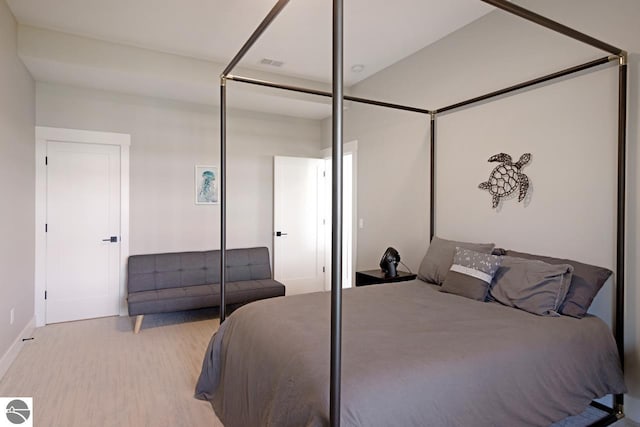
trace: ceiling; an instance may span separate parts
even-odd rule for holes
[[[275,0],[108,0],[6,0],[19,23],[105,41],[210,61],[224,66],[235,54],[275,3]],[[490,12],[493,8],[478,0],[350,0],[345,2],[345,85],[351,86]],[[242,67],[327,83],[331,80],[331,2],[327,0],[292,0],[241,63]],[[259,64],[263,57],[284,62],[281,68]],[[357,64],[365,66],[361,72],[352,72],[352,67]]]

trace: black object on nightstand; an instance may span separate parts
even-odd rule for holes
[[[397,271],[397,276],[391,277],[386,276],[385,273],[378,269],[372,270],[356,272],[356,287],[376,284],[389,283],[408,281],[416,279],[418,275],[402,271]]]

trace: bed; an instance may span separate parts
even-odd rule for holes
[[[197,391],[200,398],[210,400],[225,425],[327,425],[340,427],[342,419],[346,425],[495,425],[499,426],[544,425],[581,410],[592,398],[613,392],[613,404],[606,408],[608,416],[596,425],[609,425],[624,416],[624,385],[620,368],[624,363],[627,114],[628,53],[624,50],[524,8],[508,0],[480,0],[491,6],[607,53],[606,56],[432,110],[344,94],[344,0],[332,0],[332,87],[330,92],[245,77],[230,74],[290,1],[279,0],[220,74],[220,320],[222,324],[207,353]],[[344,311],[342,306],[342,176],[344,100],[430,116],[429,165],[429,237],[434,239],[436,226],[437,119],[443,115],[607,65],[618,65],[617,106],[617,167],[615,239],[615,279],[613,285],[613,335],[598,318],[540,317],[495,303],[483,303],[437,292],[428,284],[418,282],[344,291]],[[226,322],[225,306],[227,99],[227,86],[229,81],[332,98],[332,185],[331,294],[317,294],[251,304],[236,313]],[[574,300],[579,310],[591,304]]]
[[[345,426],[543,426],[583,411],[594,398],[626,392],[615,341],[607,325],[594,315],[581,318],[539,316],[494,302],[482,302],[438,291],[438,286],[415,280],[407,282],[350,289],[343,292],[342,404],[341,421]],[[238,310],[221,325],[208,347],[196,391],[196,397],[209,401],[225,426],[329,426],[330,293],[315,293],[256,302]]]

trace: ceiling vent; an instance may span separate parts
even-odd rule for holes
[[[281,66],[285,63],[283,61],[273,60],[274,59],[263,58],[260,62],[260,64],[266,65],[274,67],[283,67]]]

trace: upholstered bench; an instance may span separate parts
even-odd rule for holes
[[[128,262],[128,308],[130,316],[137,316],[134,329],[135,334],[139,332],[145,314],[162,313],[219,306],[220,298],[220,250],[172,253],[130,256]],[[267,298],[286,295],[284,285],[272,279],[268,247],[233,249],[226,251],[226,284],[225,303],[231,305],[236,305]]]

